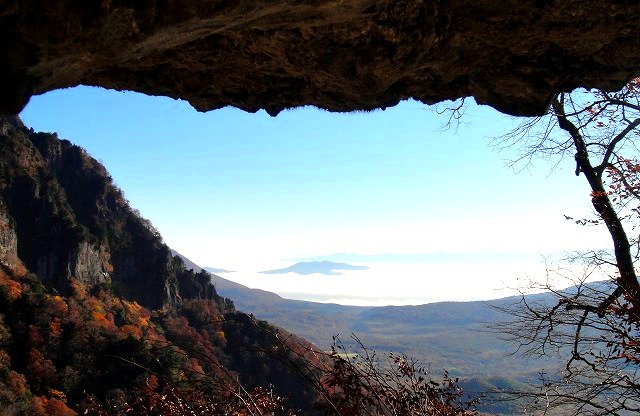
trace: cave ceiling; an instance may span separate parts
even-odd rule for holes
[[[287,108],[310,105],[333,111],[366,110],[391,106],[411,97],[427,104],[470,96],[503,112],[516,115],[536,115],[544,112],[552,94],[578,87],[615,89],[640,72],[640,2],[607,0],[448,0],[234,0],[78,1],[74,0],[18,1],[0,0],[0,113],[18,113],[33,95],[60,88],[88,85],[184,99],[201,112],[232,105],[251,112],[263,109],[273,115]]]

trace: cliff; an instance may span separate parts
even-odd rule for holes
[[[0,120],[0,241],[2,261],[15,264],[20,260],[47,285],[62,294],[69,293],[71,277],[88,286],[105,285],[112,287],[116,295],[135,300],[151,309],[177,303],[182,291],[189,297],[213,298],[215,291],[208,284],[208,276],[194,274],[185,277],[179,260],[175,260],[152,225],[132,209],[103,166],[81,149],[65,140],[59,140],[55,134],[36,133],[24,126],[18,118],[3,116]]]

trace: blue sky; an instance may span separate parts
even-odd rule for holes
[[[200,114],[183,101],[79,86],[34,97],[20,116],[34,130],[53,132],[81,146],[104,163],[133,206],[154,223],[170,246],[201,265],[241,271],[274,268],[289,259],[321,258],[342,253],[353,253],[352,260],[360,263],[411,255],[422,254],[427,262],[462,262],[469,258],[493,259],[502,264],[508,259],[531,258],[560,251],[606,245],[602,233],[577,227],[564,220],[563,214],[579,216],[590,212],[587,186],[582,178],[574,177],[572,160],[566,161],[553,171],[547,161],[537,161],[533,167],[517,174],[504,165],[516,155],[516,148],[499,152],[491,145],[492,138],[508,131],[518,122],[492,109],[471,104],[460,127],[443,130],[447,117],[422,104],[409,101],[382,112],[335,114],[308,107],[287,111],[274,118],[263,112],[251,114],[230,108]],[[513,276],[527,272],[515,268]]]

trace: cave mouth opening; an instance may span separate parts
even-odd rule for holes
[[[410,100],[384,111],[333,113],[311,107],[291,109],[273,118],[264,112],[248,113],[231,107],[201,114],[184,101],[80,86],[34,97],[21,115],[27,125],[39,131],[54,131],[84,148],[104,164],[133,206],[154,224],[169,246],[201,266],[232,272],[222,275],[244,285],[274,292],[289,298],[363,304],[414,304],[448,300],[492,299],[509,279],[539,266],[539,253],[573,248],[575,238],[557,239],[557,247],[549,248],[549,227],[567,227],[556,212],[576,212],[582,193],[570,182],[575,176],[559,168],[550,175],[546,165],[529,171],[529,175],[513,175],[503,166],[507,153],[497,153],[488,139],[512,128],[519,120],[470,101],[460,124],[444,130],[450,115]],[[294,263],[325,261],[369,268],[306,276],[264,274],[260,272],[288,268]],[[431,278],[444,274],[452,277],[444,281]],[[594,238],[580,234],[581,244]],[[398,284],[389,285],[389,275],[394,275]]]

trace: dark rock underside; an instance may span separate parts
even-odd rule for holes
[[[0,0],[0,113],[18,113],[34,94],[81,84],[187,99],[197,110],[205,111],[231,105],[249,111],[264,109],[273,114],[290,107],[313,105],[333,111],[367,110],[395,105],[402,99],[413,98],[428,103],[468,96],[512,115],[536,115],[544,111],[552,93],[577,87],[617,88],[640,71],[640,5],[637,1],[593,0],[331,0],[168,0],[142,1]]]

